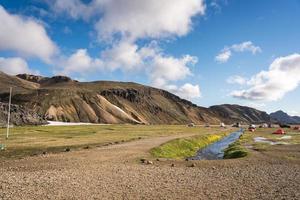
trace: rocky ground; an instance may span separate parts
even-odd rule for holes
[[[139,162],[141,158],[147,158],[149,149],[176,137],[169,136],[136,141],[93,149],[84,150],[30,157],[17,160],[1,160],[0,171],[0,199],[121,199],[300,199],[300,145],[289,145],[275,146],[269,151],[252,151],[249,157],[242,159],[215,161],[193,161],[194,165],[192,167],[192,161],[162,161],[152,160],[154,164],[146,165]]]

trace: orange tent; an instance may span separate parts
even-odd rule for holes
[[[282,129],[278,129],[277,131],[273,132],[273,134],[285,134],[285,131]]]

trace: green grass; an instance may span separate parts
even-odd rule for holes
[[[237,141],[232,144],[230,145],[229,146],[224,152],[224,159],[228,159],[239,158],[244,157],[248,155],[248,152],[246,148],[242,145],[241,145],[240,141]]]
[[[0,144],[5,144],[6,150],[4,151],[0,151],[0,158],[18,157],[22,157],[35,154],[40,154],[44,151],[51,152],[62,152],[67,146],[72,149],[105,145],[110,143],[130,141],[136,139],[154,137],[174,135],[199,135],[208,134],[214,132],[218,132],[219,128],[188,127],[183,125],[149,125],[151,126],[143,125],[88,125],[86,126],[39,126],[17,127],[12,128],[10,136],[8,140],[5,140],[5,135],[6,129],[0,127]]]
[[[228,134],[230,133],[228,132],[229,133],[224,133],[205,135],[197,136],[186,138],[176,139],[166,143],[158,147],[152,149],[151,152],[152,156],[159,158],[181,159],[184,158],[190,157],[195,155],[198,150],[203,148],[210,144],[215,142],[219,140]]]
[[[253,139],[251,133],[246,131],[238,140],[230,145],[229,146],[229,147],[225,149],[224,154],[224,159],[228,159],[239,158],[247,156],[249,153],[247,149],[245,148],[245,144]]]

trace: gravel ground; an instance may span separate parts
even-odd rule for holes
[[[100,199],[231,199],[300,199],[300,145],[274,146],[270,151],[260,152],[252,151],[249,157],[242,159],[214,161],[154,161],[153,165],[140,164],[139,159],[148,156],[148,150],[175,137],[173,136],[148,139],[93,149],[31,157],[15,160],[0,161],[0,199]],[[196,167],[190,167],[193,162]],[[176,166],[171,167],[172,163]]]

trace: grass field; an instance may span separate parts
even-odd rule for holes
[[[153,125],[149,126],[135,125],[86,125],[84,126],[41,126],[19,127],[12,128],[9,139],[5,141],[5,135],[6,129],[0,129],[0,144],[5,144],[6,150],[4,151],[0,151],[0,157],[21,157],[31,155],[40,154],[44,152],[60,152],[67,148],[73,149],[100,146],[115,143],[125,142],[127,141],[151,137],[175,135],[196,135],[215,134],[220,132],[221,128],[188,127],[183,125]]]

